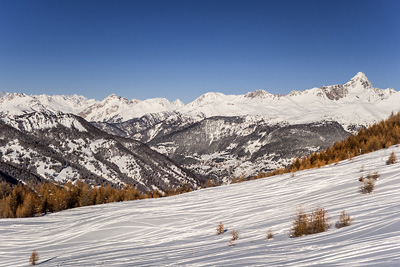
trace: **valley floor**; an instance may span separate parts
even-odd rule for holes
[[[288,174],[241,183],[201,190],[173,197],[126,202],[79,208],[35,218],[0,219],[0,266],[27,266],[33,249],[39,253],[41,266],[325,266],[400,266],[400,163],[386,166],[386,160],[393,150],[400,159],[400,146],[386,149],[341,162],[336,165],[298,172],[292,177]],[[296,238],[288,238],[291,224],[300,203],[308,214],[315,207],[325,207],[333,225],[344,208],[354,220],[354,225],[339,229],[333,228],[323,233]],[[358,190],[360,184],[358,180],[361,174],[366,174],[377,170],[381,175],[372,194],[361,194]],[[232,248],[228,246],[231,229],[239,230],[239,239]],[[221,235],[216,235],[216,228],[221,220],[228,231]],[[267,229],[272,229],[274,239],[265,241]],[[364,164],[364,172],[359,171]]]

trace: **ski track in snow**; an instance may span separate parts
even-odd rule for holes
[[[400,266],[400,163],[386,166],[386,160],[393,150],[400,159],[400,146],[386,149],[341,162],[335,165],[295,173],[293,178],[288,174],[220,187],[205,189],[173,197],[116,203],[79,208],[34,218],[0,220],[0,266],[27,266],[30,255],[34,249],[40,254],[40,266]],[[323,233],[296,238],[289,238],[289,229],[300,203],[308,214],[318,206],[326,208],[333,226],[344,208],[354,220],[353,225],[339,229],[333,228]],[[358,190],[360,183],[358,179],[361,174],[365,175],[370,171],[378,171],[381,175],[372,194],[363,195]],[[239,230],[239,239],[232,248],[228,246],[231,229]],[[221,220],[229,231],[217,237],[215,229]],[[274,235],[274,240],[265,241],[266,231],[271,228]],[[362,165],[366,166],[364,172],[359,172]]]

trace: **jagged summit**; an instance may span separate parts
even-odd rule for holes
[[[358,72],[354,77],[350,79],[351,80],[344,85],[345,86],[354,88],[358,85],[361,85],[363,88],[368,89],[372,88],[372,85],[366,76],[363,72]]]
[[[113,94],[110,95],[105,98],[102,102],[115,101],[120,101],[129,102],[129,100],[128,99],[117,95],[113,93]],[[130,101],[135,101],[135,99],[134,99]]]
[[[267,98],[272,96],[274,95],[264,90],[260,89],[257,90],[252,92],[250,92],[244,95],[245,97],[250,98]]]

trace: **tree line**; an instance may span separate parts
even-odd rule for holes
[[[86,206],[115,202],[127,201],[148,198],[155,198],[169,196],[191,191],[191,187],[186,184],[178,188],[169,190],[163,193],[158,191],[148,191],[145,195],[140,193],[137,189],[130,185],[125,186],[119,189],[115,188],[110,185],[93,187],[89,184],[79,181],[73,184],[70,182],[62,186],[49,182],[43,182],[37,185],[33,188],[23,185],[19,183],[13,187],[5,181],[0,183],[0,218],[16,218],[40,216],[52,212],[56,212],[67,209]]]
[[[313,153],[307,157],[305,156],[301,158],[297,157],[288,167],[279,169],[266,173],[260,173],[252,179],[255,179],[292,172],[328,165],[363,154],[390,147],[391,146],[400,143],[400,112],[396,114],[392,113],[387,119],[360,130],[357,134],[349,136],[347,139],[334,143],[334,145],[318,152]]]

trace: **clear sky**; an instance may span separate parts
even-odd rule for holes
[[[77,94],[100,100],[113,93],[128,98],[142,99],[164,97],[172,101],[178,98],[187,103],[204,93],[213,91],[228,94],[242,94],[259,89],[263,89],[275,94],[346,82],[359,71],[364,72],[375,87],[400,89],[400,1],[394,0],[359,1],[321,0],[314,1],[264,0],[228,0],[186,0],[182,1],[168,0],[119,1],[59,0],[42,1],[0,0],[0,91],[21,92],[28,94]]]

